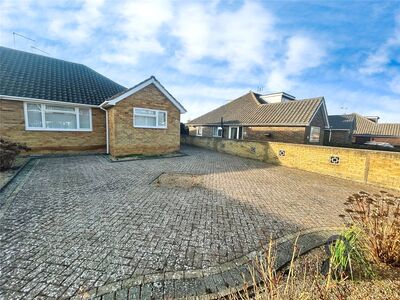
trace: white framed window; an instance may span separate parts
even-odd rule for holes
[[[213,137],[222,137],[222,127],[213,127]]]
[[[156,128],[163,129],[167,128],[167,111],[158,110],[152,109],[141,108],[135,107],[134,110],[133,126],[139,128]]]
[[[310,133],[309,141],[312,142],[319,142],[320,140],[320,127],[311,126]]]
[[[91,108],[81,107],[67,106],[56,104],[32,103],[28,102],[24,102],[25,128],[27,130],[50,131],[92,131],[92,117]]]
[[[238,126],[232,126],[234,127],[229,127],[229,139],[238,139],[238,140],[243,138],[242,135],[243,128]]]
[[[196,136],[202,136],[203,134],[203,127],[199,126],[200,127],[196,127]]]

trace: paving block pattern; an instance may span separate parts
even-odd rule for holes
[[[376,188],[340,179],[273,165],[197,148],[186,147],[181,150],[189,156],[160,159],[111,163],[101,155],[34,159],[30,162],[0,195],[0,299],[43,298],[96,297],[104,294],[104,300],[119,289],[118,297],[165,298],[176,298],[203,293],[212,294],[222,282],[232,282],[239,279],[232,273],[209,277],[218,273],[209,271],[241,258],[256,250],[271,237],[276,238],[305,229],[339,225],[343,222],[338,215],[343,213],[343,203],[349,194],[362,190],[377,192]],[[201,185],[190,188],[158,185],[152,182],[162,173],[171,174],[179,173],[201,175]],[[206,279],[197,281],[200,273]]]

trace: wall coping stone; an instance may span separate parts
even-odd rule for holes
[[[325,149],[338,150],[350,151],[355,152],[361,151],[367,153],[373,153],[394,155],[398,155],[400,160],[400,152],[395,151],[368,149],[362,149],[343,147],[329,146],[317,144],[303,144],[295,143],[279,142],[269,141],[251,140],[252,139],[241,140],[233,139],[218,137],[192,136],[187,135],[182,137],[183,139],[190,138],[195,138],[215,140],[219,141],[220,140],[233,142],[240,143],[251,143],[270,144],[274,144],[276,145],[281,144],[285,144],[293,146],[306,147],[312,148],[313,147],[317,147]]]

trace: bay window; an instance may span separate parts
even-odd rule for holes
[[[158,128],[163,129],[167,128],[167,111],[158,110],[152,109],[138,108],[134,108],[134,118],[133,123],[134,127],[141,128]]]
[[[81,107],[67,106],[56,104],[28,103],[24,103],[26,130],[62,131],[91,131],[92,127],[91,108]]]

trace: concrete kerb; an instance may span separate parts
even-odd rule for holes
[[[214,299],[226,296],[232,293],[242,290],[243,285],[243,281],[232,287],[223,277],[222,274],[240,274],[249,267],[253,259],[257,257],[262,257],[265,253],[264,248],[261,248],[242,257],[223,264],[222,265],[205,269],[159,273],[138,276],[105,285],[75,296],[71,299],[100,299],[111,294],[113,298],[116,292],[122,289],[129,289],[135,287],[139,287],[145,284],[155,284],[169,280],[180,281],[197,280],[205,280],[217,276],[219,279],[213,278],[214,282],[218,280],[221,284],[217,285],[219,291],[206,293],[193,296],[178,297],[175,299]],[[284,267],[291,259],[294,244],[297,238],[297,245],[300,255],[304,254],[309,251],[324,244],[331,235],[340,233],[343,227],[323,227],[321,228],[312,228],[289,234],[272,241],[277,249],[276,266],[276,270]],[[206,287],[206,291],[211,290]]]
[[[0,187],[0,192],[2,192],[12,181],[25,167],[33,158],[29,157],[21,166],[19,166],[15,173]]]
[[[6,194],[11,195],[16,195],[21,188],[22,188],[22,184],[18,184],[13,190],[12,187],[11,182],[15,181],[17,177],[17,175],[21,173],[23,169],[24,170],[28,170],[26,171],[28,172],[21,177],[22,182],[26,181],[33,169],[33,168],[37,163],[37,161],[33,159],[29,159],[17,172],[3,187],[5,188],[1,190],[0,191],[0,195]],[[9,206],[10,206],[14,197],[7,196],[3,198],[7,200],[3,203],[0,202],[0,219],[2,219]],[[10,189],[5,189],[6,186],[12,188]]]
[[[172,158],[188,156],[189,155],[180,151],[172,155],[162,155],[148,156],[144,156],[130,157],[128,156],[124,158],[116,159],[115,160],[111,158],[112,157],[108,154],[103,154],[103,157],[108,161],[112,163],[117,163],[135,161],[147,160],[162,159]]]

